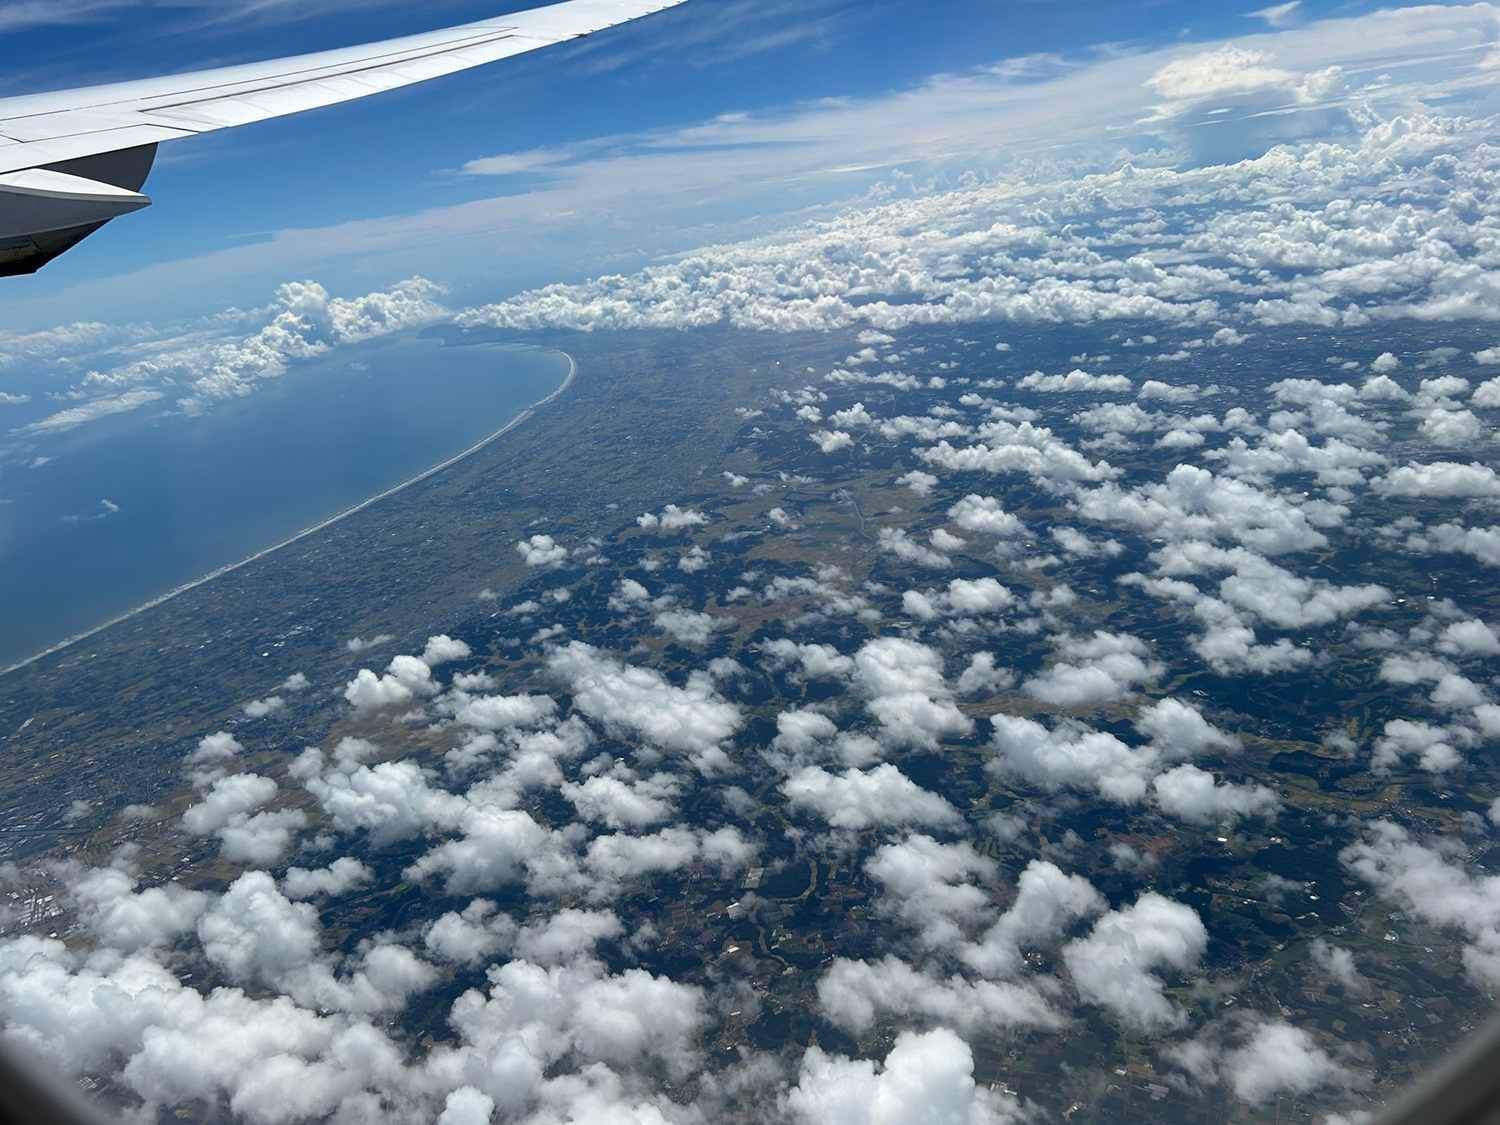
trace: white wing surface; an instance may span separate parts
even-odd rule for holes
[[[572,0],[453,28],[357,47],[181,75],[0,100],[0,274],[30,272],[110,219],[151,202],[139,193],[158,143],[317,108],[413,84],[596,32],[677,5],[685,0]],[[77,235],[59,249],[54,246],[63,230]],[[16,230],[39,222],[52,224],[50,229]],[[33,248],[21,244],[33,234]]]

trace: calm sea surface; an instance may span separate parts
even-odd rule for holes
[[[26,443],[23,461],[14,447],[0,477],[0,667],[10,664],[204,575],[267,548],[462,452],[562,385],[569,363],[559,352],[493,345],[454,347],[405,335],[349,347],[260,385],[256,394],[194,418],[162,411],[124,415]]]

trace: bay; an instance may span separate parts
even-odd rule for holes
[[[0,479],[0,667],[10,665],[212,572],[286,540],[465,451],[559,388],[571,368],[567,356],[546,349],[487,344],[452,347],[408,333],[338,349],[257,386],[256,393],[193,418],[166,408],[117,416],[27,443],[24,462],[7,465]]]

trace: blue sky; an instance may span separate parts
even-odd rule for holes
[[[33,279],[14,284],[0,327],[37,328],[72,318],[157,317],[264,301],[276,274],[273,255],[253,267],[155,271],[143,284],[113,285],[109,280],[155,264],[189,261],[262,243],[276,231],[337,229],[342,223],[418,214],[535,189],[547,176],[471,176],[458,170],[483,157],[583,144],[591,159],[629,151],[647,137],[738,114],[795,116],[829,98],[854,103],[924,86],[939,75],[970,76],[1012,59],[1032,59],[1039,79],[1116,57],[1244,37],[1328,18],[1362,15],[1374,5],[1307,1],[1280,15],[1256,16],[1254,0],[1242,6],[1181,0],[861,0],[693,0],[681,8],[574,46],[556,48],[379,98],[166,146],[148,188],[159,206],[114,225]],[[7,58],[29,60],[3,78],[4,93],[20,93],[206,67],[351,44],[482,18],[526,5],[444,0],[426,3],[254,0],[11,0],[0,5]],[[631,265],[710,237],[722,225],[859,194],[873,175],[807,184],[781,173],[758,190],[746,184],[720,202],[707,189],[686,225],[666,214],[642,221],[629,238],[604,239],[576,214],[550,242],[529,236],[522,247],[497,238],[478,262],[472,245],[451,272],[437,248],[411,256],[307,253],[306,240],[290,239],[283,280],[315,275],[336,285],[386,282],[415,271],[496,292]],[[623,222],[617,207],[600,219],[600,230]],[[590,141],[629,135],[633,142],[598,145]]]

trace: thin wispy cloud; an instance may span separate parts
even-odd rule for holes
[[[1283,3],[1257,10],[1247,14],[1251,18],[1259,18],[1264,20],[1273,27],[1279,28],[1289,26],[1301,7],[1301,0],[1290,0],[1290,2]]]

